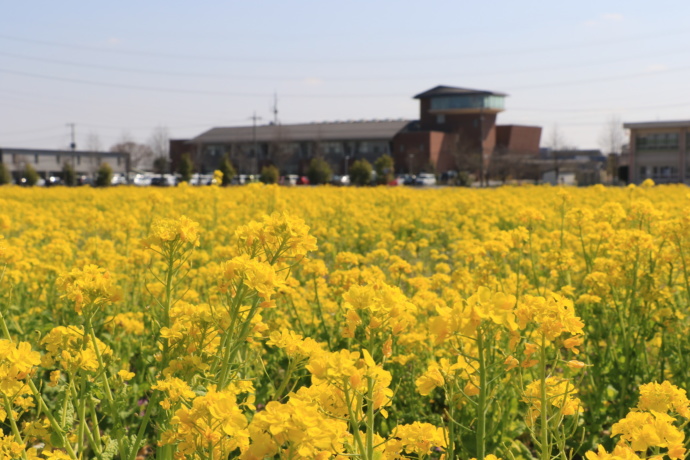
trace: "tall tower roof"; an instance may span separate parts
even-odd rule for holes
[[[490,91],[456,87],[440,85],[414,96],[415,99],[427,98],[441,96],[464,95],[473,95],[496,96],[500,96],[505,97],[507,94],[499,92]]]

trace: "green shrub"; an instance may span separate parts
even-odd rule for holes
[[[329,182],[333,174],[332,169],[324,159],[320,158],[313,158],[310,163],[306,174],[311,184],[317,185],[321,184],[325,184]]]
[[[278,182],[280,174],[278,168],[272,165],[270,165],[262,168],[260,177],[260,181],[266,184],[274,184]]]
[[[0,163],[0,185],[4,185],[9,184],[13,181],[12,180],[9,170],[5,165],[4,163]]]
[[[98,187],[106,187],[111,185],[113,173],[111,167],[107,162],[102,162],[98,170],[96,179],[95,184]]]
[[[70,162],[64,162],[62,169],[62,181],[65,186],[76,186],[76,173]]]
[[[350,182],[355,185],[362,186],[371,184],[372,166],[367,160],[363,159],[354,162],[350,169]]]
[[[181,157],[180,163],[178,167],[178,172],[181,177],[181,181],[188,182],[191,180],[193,172],[193,163],[191,159],[190,154],[183,154]]]
[[[387,184],[391,182],[393,178],[394,166],[394,161],[391,156],[386,154],[380,157],[375,161],[374,166],[375,170],[377,174],[377,184]]]
[[[24,176],[23,176],[26,180],[26,186],[32,186],[36,185],[40,177],[36,171],[30,164],[26,164],[24,171]]]
[[[222,182],[221,186],[226,186],[231,184],[233,179],[237,174],[235,169],[227,155],[221,161],[218,170],[223,173]]]

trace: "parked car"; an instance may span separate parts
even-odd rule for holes
[[[190,180],[190,185],[198,186],[202,186],[211,185],[213,180],[213,174],[200,174],[196,173],[198,174],[193,174]]]
[[[132,183],[136,186],[149,186],[151,185],[153,176],[150,174],[135,174],[134,178]]]
[[[332,181],[331,179],[331,183],[332,185],[341,186],[345,186],[350,185],[350,176],[348,175],[334,175]]]
[[[150,185],[155,186],[160,186],[164,187],[175,186],[177,185],[177,181],[175,176],[171,174],[165,174],[161,175],[156,175],[152,177]]]
[[[297,185],[298,179],[299,181],[299,176],[295,174],[289,174],[281,177],[280,181],[280,185],[292,186]]]
[[[305,176],[300,176],[297,182],[297,185],[309,185],[310,183],[309,179]]]
[[[126,175],[117,173],[112,175],[111,181],[111,185],[115,186],[118,185],[126,185],[127,183]]]
[[[416,185],[427,186],[432,186],[437,184],[436,176],[434,174],[426,173],[421,173],[417,175],[415,182]]]
[[[405,175],[398,175],[390,181],[388,185],[393,186],[400,186],[405,185],[405,181],[406,177]]]
[[[49,176],[47,181],[46,182],[46,186],[62,185],[62,180],[60,177],[56,176]]]

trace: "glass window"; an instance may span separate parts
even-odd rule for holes
[[[679,137],[678,133],[653,133],[651,134],[640,135],[636,136],[636,145],[638,150],[674,150],[679,148]]]
[[[445,115],[443,114],[439,114],[441,115],[437,115],[436,120],[437,124],[444,124],[445,122]]]

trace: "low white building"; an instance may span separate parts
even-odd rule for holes
[[[65,163],[71,164],[77,175],[93,177],[102,163],[108,163],[115,174],[128,174],[130,167],[130,158],[128,153],[112,152],[31,149],[10,148],[0,148],[0,162],[4,164],[12,175],[15,181],[19,180],[23,175],[27,165],[31,165],[45,180],[54,175],[60,177]]]

